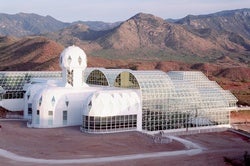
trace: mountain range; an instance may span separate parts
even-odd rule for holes
[[[41,16],[37,14],[20,13],[11,15],[9,14],[0,13],[0,35],[4,36],[7,35],[18,37],[23,37],[29,35],[39,35],[50,32],[54,32],[59,30],[70,26],[76,24],[82,24],[86,25],[91,28],[90,29],[98,31],[101,30],[105,30],[110,29],[120,24],[120,22],[110,23],[108,23],[100,21],[76,21],[72,23],[68,23],[57,20],[54,18],[50,16]]]
[[[237,91],[241,95],[247,98],[245,101],[250,103],[250,67],[250,9],[239,9],[204,15],[189,15],[181,19],[176,20],[164,19],[151,14],[139,13],[125,21],[111,23],[107,23],[99,21],[78,21],[71,23],[67,23],[57,20],[50,16],[42,16],[35,14],[20,13],[12,15],[4,14],[0,14],[0,70],[59,70],[58,57],[63,48],[73,44],[79,46],[85,50],[88,56],[88,65],[97,67],[143,69],[159,69],[164,71],[175,70],[199,70],[203,71],[226,88]]]
[[[242,64],[249,65],[250,39],[250,9],[239,9],[241,10],[226,11],[208,15],[196,16],[188,16],[175,22],[167,22],[166,20],[150,14],[140,13],[123,22],[102,30],[96,30],[83,23],[74,24],[67,27],[56,32],[52,32],[44,35],[49,38],[58,42],[65,46],[73,44],[79,45],[87,50],[91,55],[108,58],[123,59],[127,59],[131,58],[140,60],[144,59],[149,60],[174,60],[188,62],[210,62],[215,63],[223,57],[226,57]]]

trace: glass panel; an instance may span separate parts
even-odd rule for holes
[[[71,70],[67,70],[67,81],[72,87],[73,85],[73,70],[69,71]]]
[[[95,70],[91,72],[88,77],[86,81],[87,84],[99,85],[108,86],[108,82],[106,77],[103,72],[102,72],[99,70]]]
[[[86,116],[83,117],[84,119],[83,125],[84,131],[94,132],[108,132],[112,131],[131,130],[135,130],[137,127],[137,118],[136,120],[137,115],[124,115],[120,116],[116,116],[100,117],[93,117],[89,118],[95,121],[90,121],[90,123],[88,123],[88,118],[86,118]],[[131,119],[134,117],[136,119]],[[93,129],[95,130],[93,131],[92,129]],[[89,129],[90,129],[92,130],[88,130]],[[122,122],[121,120],[122,118]],[[132,120],[129,120],[130,119]]]
[[[28,105],[28,115],[32,115],[32,104],[30,102]]]
[[[62,72],[57,72],[59,71],[54,72],[50,72],[46,71],[46,72],[41,71],[37,72],[27,71],[29,72],[23,71],[21,72],[0,72],[0,87],[1,87],[7,92],[3,96],[4,99],[23,98],[25,91],[23,91],[23,88],[24,84],[29,83],[32,78],[42,78],[57,79],[61,79],[62,77]]]

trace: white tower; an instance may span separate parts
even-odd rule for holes
[[[62,68],[63,78],[63,82],[64,82],[66,87],[74,87],[72,88],[79,87],[86,87],[89,86],[85,83],[84,82],[84,77],[83,79],[85,68],[86,70],[87,64],[87,60],[85,52],[80,48],[75,46],[71,46],[67,48],[60,54],[60,67]]]

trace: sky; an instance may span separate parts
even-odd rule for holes
[[[19,12],[28,13],[35,13],[40,15],[45,16],[49,15],[61,21],[67,22],[82,21],[100,21],[109,22],[124,21],[128,19],[136,14],[141,12],[145,13],[149,13],[162,18],[165,19],[171,18],[176,19],[185,17],[189,14],[196,15],[204,14],[208,14],[224,10],[229,10],[245,8],[250,8],[250,0],[0,0],[0,13],[12,14],[21,13]]]

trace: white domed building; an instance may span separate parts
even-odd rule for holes
[[[237,99],[232,95],[230,91],[223,90],[217,83],[208,79],[202,72],[196,71],[171,71],[166,73],[162,71],[138,71],[126,69],[87,68],[87,57],[83,50],[75,46],[70,46],[63,51],[60,56],[60,65],[63,71],[38,71],[0,72],[0,107],[10,111],[18,111],[23,110],[23,118],[28,120],[27,127],[42,128],[51,128],[69,126],[81,126],[81,131],[91,133],[103,133],[127,131],[135,130],[140,131],[150,131],[154,132],[174,130],[184,130],[191,129],[195,130],[216,128],[228,127],[230,120],[229,111],[235,110]]]
[[[63,51],[60,56],[60,65],[62,69],[62,79],[60,80],[37,79],[37,78],[32,79],[30,83],[26,85],[26,92],[24,97],[25,103],[24,114],[24,118],[29,120],[28,127],[41,128],[49,128],[80,125],[85,124],[83,129],[81,130],[89,132],[105,132],[125,130],[140,130],[141,123],[141,117],[140,113],[141,108],[139,90],[133,90],[123,89],[106,86],[88,86],[84,81],[84,73],[87,66],[87,60],[86,55],[83,50],[75,46],[70,46]],[[117,126],[119,125],[110,126],[102,121],[97,122],[97,119],[115,119],[116,115],[123,119],[126,117],[134,118],[131,125]],[[88,124],[96,122],[94,125]]]

